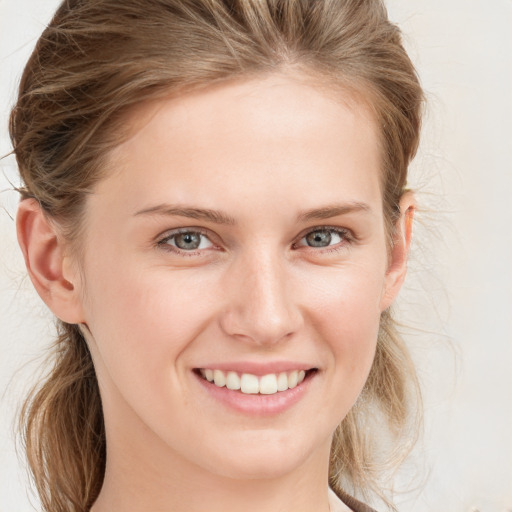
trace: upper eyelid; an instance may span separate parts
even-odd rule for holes
[[[338,226],[321,225],[319,226],[315,226],[311,228],[308,228],[299,234],[296,239],[299,240],[303,238],[309,234],[316,231],[331,231],[339,233],[351,238],[356,238],[351,230],[347,228]]]
[[[351,230],[347,228],[336,226],[317,226],[319,227],[308,228],[308,230],[304,232],[296,238],[296,240],[292,245],[292,249],[302,249],[311,250],[321,253],[327,251],[329,252],[335,250],[340,249],[348,244],[354,243],[357,239]],[[308,234],[316,232],[314,231],[331,231],[340,234],[342,240],[336,244],[320,247],[315,247],[304,244],[305,245],[299,244]]]
[[[209,231],[203,228],[191,227],[192,228],[187,227],[185,228],[176,228],[165,231],[162,234],[155,238],[154,247],[168,253],[173,253],[180,257],[192,257],[209,254],[205,252],[214,249],[220,249],[219,244],[214,241]],[[208,239],[212,245],[211,247],[199,249],[201,248],[188,250],[182,249],[172,244],[167,243],[167,241],[182,233],[198,233]]]
[[[160,234],[155,238],[165,238],[177,234],[189,232],[196,232],[208,236],[212,234],[210,230],[202,227],[194,226],[187,226],[183,227],[168,229]],[[316,226],[310,227],[302,231],[296,238],[300,238],[310,233],[316,231],[327,230],[351,234],[352,233],[350,229],[344,227],[327,225],[320,225]]]
[[[207,238],[216,246],[220,245],[214,238],[221,238],[214,234],[208,229],[196,226],[192,226],[188,227],[183,227],[171,229],[163,232],[156,237],[156,244],[163,244],[168,239],[181,233],[188,233],[186,232],[198,233]],[[294,240],[296,240],[291,244],[294,246],[307,235],[313,232],[325,230],[339,233],[343,235],[345,239],[352,240],[356,238],[351,230],[345,227],[326,225],[319,225],[310,227],[300,233]]]
[[[212,236],[210,231],[203,228],[197,227],[187,227],[185,228],[176,228],[167,230],[158,235],[156,238],[157,243],[173,237],[179,234],[186,233],[198,233],[202,235],[207,237],[213,244]]]

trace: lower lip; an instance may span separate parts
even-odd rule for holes
[[[231,409],[248,415],[261,416],[270,416],[285,412],[302,399],[307,392],[318,371],[307,373],[305,380],[294,388],[268,395],[262,394],[246,394],[239,391],[230,390],[225,387],[219,387],[203,378],[195,372],[193,373],[209,396],[222,403]]]

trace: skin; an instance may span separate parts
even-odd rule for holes
[[[32,281],[51,310],[64,321],[81,324],[95,363],[104,408],[108,452],[105,482],[93,511],[200,511],[208,502],[208,510],[285,511],[349,510],[338,500],[328,501],[327,487],[329,450],[333,432],[355,402],[364,385],[374,357],[380,314],[392,303],[404,279],[413,203],[409,194],[403,197],[393,250],[387,249],[380,181],[380,156],[376,124],[366,107],[352,97],[336,98],[298,75],[276,74],[254,79],[232,81],[142,107],[128,121],[134,125],[134,135],[111,153],[109,171],[86,202],[84,252],[78,262],[54,223],[49,223],[33,200],[22,201],[18,215],[18,235]],[[217,361],[269,362],[277,360],[304,362],[318,369],[302,399],[284,412],[266,417],[243,414],[222,405],[203,390],[193,370]],[[221,211],[231,222],[221,223],[176,213],[139,213],[164,204]],[[199,251],[178,251],[171,235],[177,228],[204,233]],[[309,247],[306,234],[334,228],[328,247]],[[318,212],[337,205],[342,207],[323,219]]]

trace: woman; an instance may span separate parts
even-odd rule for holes
[[[422,93],[415,72],[381,3],[375,0],[277,1],[247,0],[65,0],[41,37],[23,75],[9,130],[24,185],[17,218],[18,238],[33,285],[58,319],[59,337],[55,346],[55,365],[47,379],[28,399],[22,417],[29,461],[45,511],[134,511],[255,510],[354,511],[370,509],[347,494],[381,494],[378,440],[385,426],[400,447],[400,436],[409,435],[410,417],[418,393],[414,370],[391,319],[390,307],[405,277],[415,199],[406,189],[407,167],[418,145]],[[396,457],[400,450],[389,446],[384,458]]]

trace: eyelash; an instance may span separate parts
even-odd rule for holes
[[[170,252],[177,254],[181,256],[187,257],[199,255],[204,249],[193,250],[187,251],[171,245],[167,243],[177,236],[181,234],[185,234],[189,233],[194,234],[198,234],[207,238],[212,244],[215,248],[215,245],[208,235],[208,232],[200,228],[182,228],[166,234],[166,235],[158,240],[156,244],[158,247],[165,251]]]
[[[331,253],[347,249],[347,245],[353,244],[355,238],[349,229],[331,226],[318,226],[310,229],[299,236],[299,243],[310,234],[317,232],[328,232],[338,235],[342,240],[338,243],[332,246],[320,247],[316,248],[308,245],[300,245],[296,241],[292,246],[294,249],[302,247],[315,252],[327,253]],[[168,233],[163,237],[156,241],[156,245],[163,250],[177,254],[181,256],[187,257],[200,255],[205,249],[200,249],[187,251],[171,245],[167,243],[178,235],[189,233],[194,234],[198,234],[205,237],[211,242],[213,247],[217,247],[208,235],[208,232],[200,228],[181,228],[181,229]]]
[[[315,252],[328,253],[332,253],[347,249],[347,247],[355,241],[355,238],[349,229],[331,226],[317,226],[307,230],[307,231],[300,235],[299,242],[305,238],[310,234],[317,232],[327,232],[337,234],[341,238],[341,242],[331,246],[322,247],[316,248],[312,246],[304,245],[299,246]],[[294,243],[293,246],[295,249],[298,245],[298,243]]]

